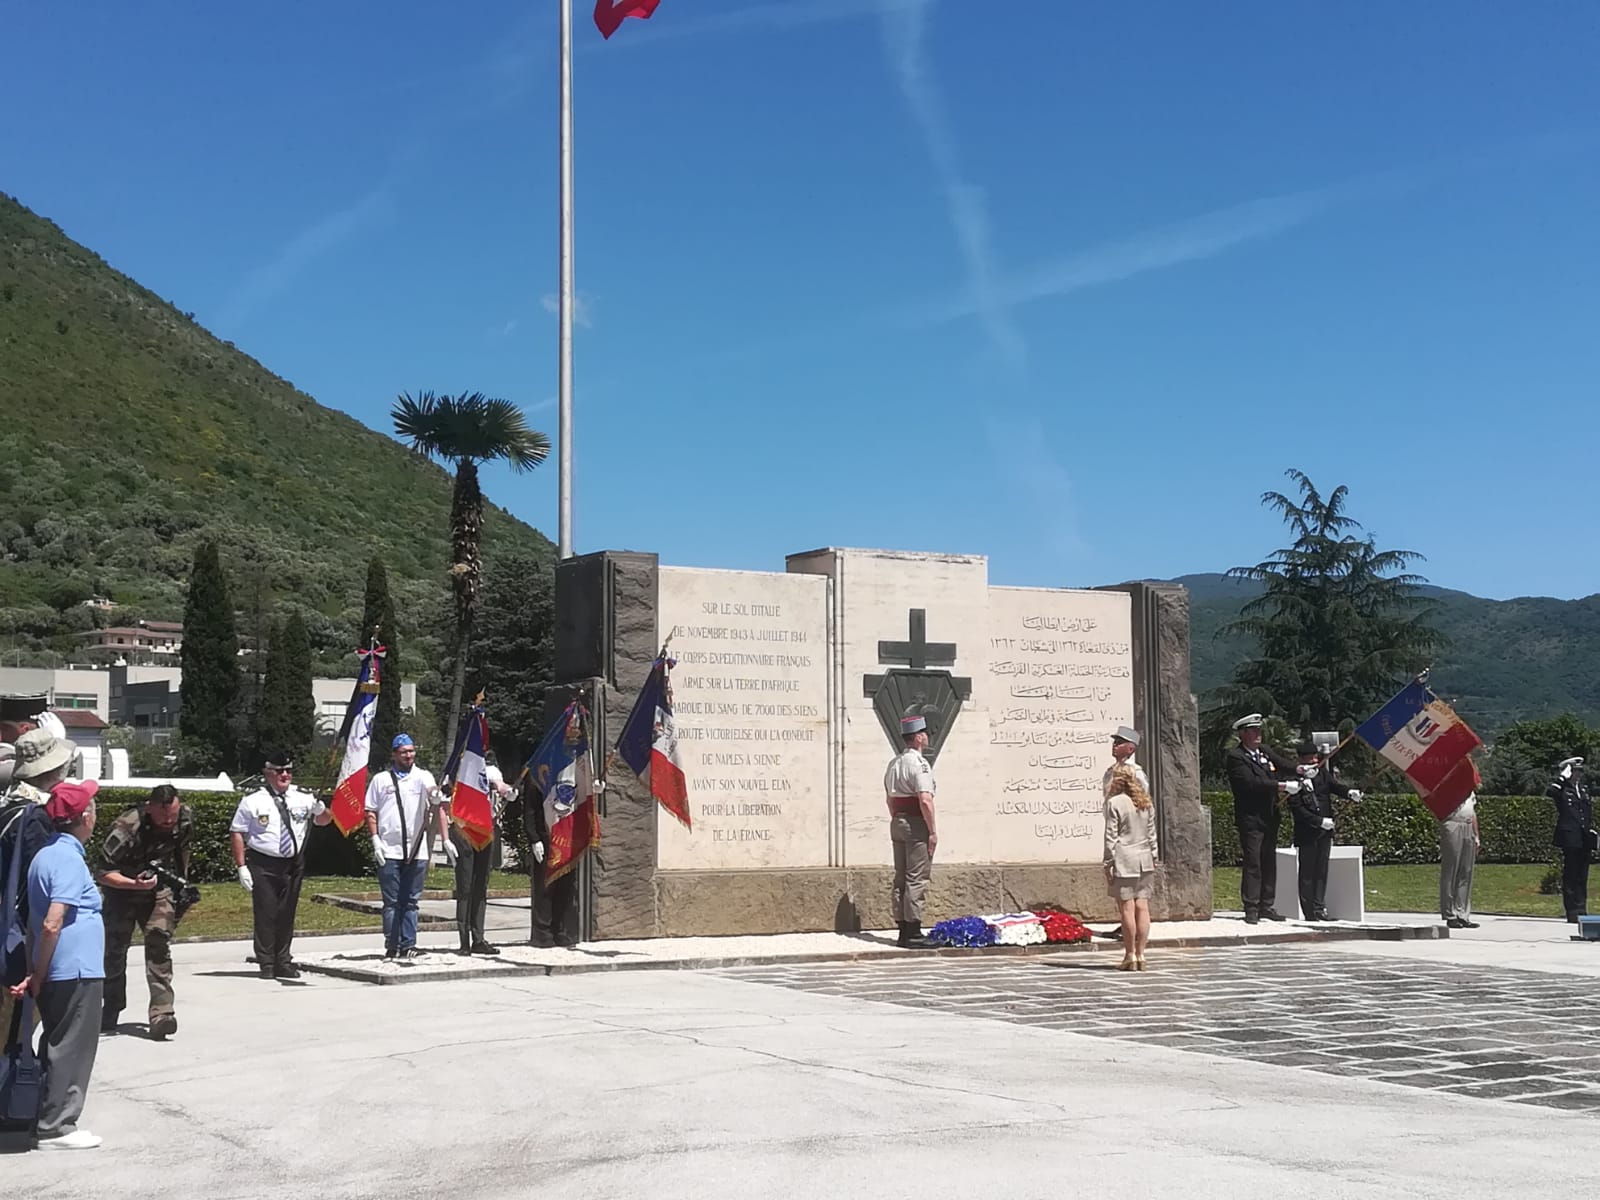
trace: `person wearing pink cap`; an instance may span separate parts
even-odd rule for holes
[[[890,829],[894,861],[892,903],[899,930],[898,945],[907,948],[929,948],[921,928],[933,857],[938,842],[934,806],[935,783],[932,769],[922,752],[930,744],[926,721],[923,716],[909,716],[900,721],[904,750],[891,761],[885,776],[886,799],[891,818]]]
[[[27,950],[27,976],[13,990],[14,996],[37,1005],[41,1029],[41,1059],[49,1065],[36,1132],[40,1150],[93,1149],[102,1139],[78,1126],[98,1048],[104,979],[104,935],[100,891],[86,861],[85,847],[94,830],[96,781],[57,783],[44,808],[56,831],[50,842],[34,856],[28,870],[30,926]]]

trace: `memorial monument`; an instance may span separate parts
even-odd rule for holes
[[[828,548],[789,556],[783,573],[663,567],[650,553],[602,552],[565,560],[556,567],[556,678],[564,683],[590,682],[599,741],[613,742],[662,642],[670,645],[676,724],[693,817],[689,830],[661,811],[626,767],[610,771],[600,849],[590,857],[589,936],[594,939],[889,928],[890,846],[882,778],[905,714],[926,716],[938,785],[939,845],[929,899],[929,920],[1052,903],[1091,919],[1115,919],[1102,874],[1102,780],[1115,727],[1133,723],[1145,736],[1139,753],[1156,798],[1161,856],[1153,911],[1159,920],[1211,914],[1210,826],[1200,802],[1195,704],[1189,688],[1188,594],[1179,586],[1138,583],[1091,590],[991,586],[982,556]]]

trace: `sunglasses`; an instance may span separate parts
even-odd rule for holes
[[[282,774],[292,773],[294,769],[293,766],[268,766],[264,769],[267,773]]]

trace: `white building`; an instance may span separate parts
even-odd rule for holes
[[[72,667],[60,669],[40,668],[0,667],[0,694],[17,695],[45,695],[47,707],[54,709],[81,710],[91,711],[105,722],[111,722],[110,697],[110,677],[107,671],[90,667]]]

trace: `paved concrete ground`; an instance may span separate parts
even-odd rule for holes
[[[126,1196],[265,1197],[304,1192],[321,1197],[913,1197],[1031,1196],[1339,1197],[1584,1196],[1594,1191],[1596,1115],[1388,1082],[1363,1068],[1381,1060],[1365,1051],[1389,1035],[1420,1055],[1420,1016],[1445,1003],[1471,1038],[1487,1024],[1502,1046],[1550,1060],[1554,1022],[1524,1026],[1514,1008],[1577,1010],[1590,985],[1564,966],[1588,968],[1600,947],[1548,944],[1536,970],[1456,962],[1485,924],[1451,940],[1165,951],[1145,976],[1109,971],[1114,955],[1039,959],[893,960],[759,969],[799,977],[758,982],[755,971],[649,971],[447,981],[424,987],[380,988],[324,977],[287,985],[254,979],[237,943],[178,947],[179,1037],[165,1045],[126,1035],[103,1042],[84,1123],[108,1139],[98,1152],[29,1155],[0,1162],[9,1192],[32,1198]],[[1347,1073],[1251,1058],[1252,1044],[1151,1045],[1168,1013],[1194,1036],[1255,1019],[1308,1025],[1325,1053],[1361,1069]],[[935,1006],[905,1003],[907,984],[933,975],[948,991]],[[1568,1069],[1575,1092],[1592,1086],[1593,1065]],[[1322,1006],[1363,1020],[1317,1022]],[[1017,1020],[1022,1010],[1052,1014],[1053,1023]],[[1470,1069],[1464,1048],[1449,1062]]]

